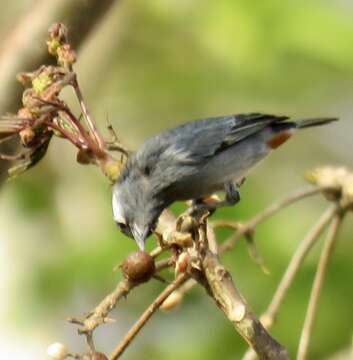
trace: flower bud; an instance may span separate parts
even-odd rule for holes
[[[32,86],[34,90],[37,95],[41,95],[52,83],[53,82],[51,76],[46,72],[42,72],[42,73],[35,77],[32,81]]]
[[[27,72],[21,72],[16,75],[16,80],[22,84],[24,86],[30,86],[33,79],[33,73]]]
[[[32,117],[32,115],[28,108],[24,107],[23,107],[19,109],[17,113],[18,117],[20,117],[22,119],[31,119]]]
[[[21,141],[22,145],[25,146],[25,147],[30,145],[35,136],[35,133],[31,127],[27,127],[25,128],[19,132],[19,134]]]
[[[108,160],[101,163],[101,168],[105,176],[109,179],[111,183],[114,183],[117,179],[122,171],[123,163],[116,160],[110,159],[108,159]]]
[[[60,42],[66,42],[67,40],[68,30],[66,26],[62,23],[53,23],[48,30],[49,37],[52,39],[56,39]]]
[[[60,343],[57,342],[50,345],[47,350],[47,353],[52,359],[57,360],[62,360],[68,357],[69,354],[68,351],[64,345]]]
[[[43,104],[36,98],[38,96],[34,89],[33,88],[29,88],[25,90],[22,95],[22,100],[23,106],[27,108],[32,111],[34,111],[32,110],[39,107]]]
[[[87,151],[80,149],[77,154],[76,157],[77,162],[84,165],[91,164],[93,162],[92,155]]]
[[[166,311],[170,311],[180,304],[183,299],[183,295],[180,291],[176,290],[175,290],[165,299],[160,308],[161,310]]]
[[[71,48],[70,44],[65,44],[57,48],[58,63],[63,66],[66,67],[75,63],[76,61],[76,55],[75,51]]]
[[[121,266],[124,276],[130,280],[136,282],[145,282],[149,280],[153,275],[155,270],[155,266],[154,259],[147,253],[143,251],[137,251],[132,253],[126,258]]]
[[[191,260],[189,254],[185,252],[182,252],[178,257],[175,266],[175,274],[178,275],[178,274],[188,272],[191,268]]]

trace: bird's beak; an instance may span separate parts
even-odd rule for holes
[[[143,230],[137,226],[135,226],[137,225],[133,226],[131,230],[134,238],[138,246],[141,251],[144,251],[145,241],[147,237],[148,233],[148,230]]]

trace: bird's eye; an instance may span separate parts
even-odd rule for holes
[[[145,175],[149,176],[151,171],[150,167],[148,166],[147,165],[144,169],[144,171]]]
[[[117,222],[117,226],[118,225],[120,229],[123,229],[127,227],[127,225],[126,224],[121,222]]]
[[[126,235],[130,237],[132,237],[132,234],[129,226],[125,223],[121,222],[117,222],[117,224],[121,231]]]

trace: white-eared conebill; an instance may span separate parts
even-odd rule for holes
[[[289,121],[287,117],[262,114],[258,113],[251,113],[204,119],[187,123],[172,129],[167,130],[145,141],[135,154],[131,155],[123,172],[113,188],[113,206],[114,218],[121,231],[134,238],[140,248],[143,249],[145,241],[153,230],[161,212],[175,201],[184,200],[194,200],[195,207],[204,198],[220,190],[225,191],[225,199],[212,207],[217,207],[236,204],[239,200],[238,184],[246,175],[252,167],[292,136],[296,130],[329,123],[336,118],[319,118],[294,121]]]

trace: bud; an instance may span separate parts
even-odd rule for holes
[[[57,360],[62,360],[68,357],[69,354],[68,351],[64,345],[60,343],[57,342],[50,345],[47,350],[47,353],[52,359]]]
[[[23,93],[22,98],[22,102],[24,106],[25,107],[31,110],[32,110],[41,106],[42,104],[36,97],[38,96],[34,89],[30,88],[27,88]]]
[[[53,23],[48,30],[49,38],[58,40],[60,42],[65,42],[67,41],[68,31],[67,27],[62,23]]]
[[[189,254],[185,252],[182,252],[178,257],[175,266],[175,274],[178,275],[178,274],[188,272],[191,268],[191,260]]]
[[[47,44],[48,51],[50,55],[57,56],[57,51],[60,46],[60,42],[55,39],[51,39],[46,42]]]
[[[63,66],[66,67],[67,67],[75,63],[76,61],[76,55],[75,51],[71,48],[70,44],[63,44],[63,45],[57,48],[58,63]]]
[[[21,141],[22,145],[26,147],[30,145],[35,136],[35,133],[31,127],[27,127],[22,130],[21,130],[19,134]]]
[[[52,83],[52,79],[48,72],[44,72],[44,71],[41,73],[32,80],[32,86],[37,95],[41,95]]]
[[[18,117],[20,117],[22,119],[31,119],[32,117],[32,115],[28,108],[23,107],[19,109],[17,113]]]
[[[119,161],[111,159],[109,159],[101,163],[101,168],[105,176],[109,179],[111,183],[114,183],[117,179],[122,171],[123,163]]]
[[[155,269],[155,265],[153,257],[147,253],[143,251],[137,251],[128,255],[121,266],[124,276],[130,280],[136,282],[146,282],[151,278],[154,273]]]
[[[86,150],[84,150],[80,149],[77,154],[76,157],[77,162],[84,165],[90,164],[93,162],[92,155]]]
[[[16,80],[22,84],[24,86],[30,86],[34,76],[33,73],[29,72],[21,72],[16,75]]]
[[[175,290],[165,299],[160,308],[164,311],[170,311],[180,304],[183,299],[183,295],[181,291],[177,290]]]

